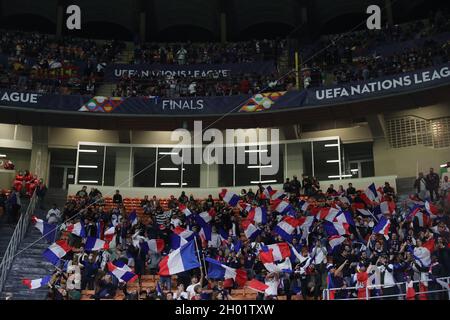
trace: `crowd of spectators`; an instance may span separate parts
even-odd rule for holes
[[[304,299],[322,299],[323,289],[338,289],[329,293],[330,299],[365,298],[365,287],[374,284],[380,285],[367,291],[371,297],[398,299],[397,294],[406,293],[407,283],[418,292],[416,296],[408,291],[409,299],[446,299],[446,293],[437,279],[450,275],[450,223],[448,180],[443,180],[438,191],[445,201],[431,200],[428,194],[418,193],[398,202],[395,190],[387,183],[377,189],[378,197],[374,200],[368,200],[366,191],[356,189],[350,182],[347,187],[330,185],[323,192],[317,179],[303,175],[301,180],[288,178],[283,187],[284,195],[260,184],[255,192],[242,190],[239,205],[231,207],[220,195],[217,199],[211,195],[205,199],[197,199],[183,192],[178,198],[171,196],[163,208],[161,199],[146,196],[140,203],[144,212],[137,223],[131,220],[132,212],[128,212],[118,189],[112,200],[114,208],[105,211],[103,194],[93,187],[89,193],[85,186],[65,206],[52,223],[62,223],[61,230],[81,221],[87,237],[106,239],[105,230],[113,227],[115,232],[108,249],[85,251],[85,238],[66,232],[61,233],[61,239],[67,240],[71,250],[63,259],[60,267],[56,269],[49,284],[49,299],[80,299],[82,290],[95,290],[91,298],[98,299],[112,298],[122,290],[124,299],[211,300],[232,299],[232,293],[238,286],[237,282],[208,278],[206,269],[202,268],[178,273],[176,283],[169,277],[161,276],[155,287],[147,288],[141,285],[141,277],[145,274],[157,274],[159,261],[174,249],[171,245],[171,238],[177,228],[193,231],[199,245],[199,256],[212,258],[232,268],[245,270],[248,280],[255,279],[269,286],[264,293],[258,293],[257,299],[277,299],[281,294],[291,300],[294,295]],[[291,266],[292,270],[270,270],[261,260],[261,251],[268,245],[290,242],[291,254],[277,263]],[[311,225],[296,228],[288,242],[275,228],[287,216],[277,211],[277,205],[282,198],[290,203],[291,209],[287,214],[298,222],[313,216]],[[108,262],[126,264],[138,277],[139,289],[129,290],[127,283],[120,281],[107,270]],[[267,209],[267,221],[259,223],[251,221],[260,232],[256,238],[246,238],[244,221],[248,221],[248,205]],[[335,207],[346,216],[344,231],[338,235],[330,233],[330,224],[344,223],[340,219],[328,220],[326,212]],[[136,237],[144,239],[161,239],[165,242],[162,252],[144,251]],[[211,236],[208,240],[201,234],[202,226],[192,217],[202,212],[208,212],[210,217]],[[383,219],[391,222],[387,232],[378,233],[373,230]],[[337,237],[344,238],[340,245],[331,247],[331,240]],[[419,219],[417,212],[425,213],[432,211],[428,219]],[[186,208],[190,209],[191,215],[186,216]],[[428,294],[420,293],[427,290],[434,291]],[[421,280],[412,284],[412,280]]]
[[[118,55],[124,48],[124,43],[113,41],[96,41],[65,36],[60,38],[46,34],[4,30],[0,30],[0,88],[6,88],[21,91],[33,91],[41,93],[51,93],[68,94],[72,93],[93,94],[96,88],[96,83],[102,79],[104,69],[109,63],[114,62]]]
[[[448,34],[450,30],[450,16],[438,11],[425,20],[421,20],[399,25],[387,25],[379,30],[365,30],[335,35],[323,36],[317,43],[301,51],[306,60],[309,56],[314,57],[307,62],[303,74],[305,87],[311,87],[367,80],[389,75],[407,72],[442,64],[448,62],[450,57],[450,48]],[[448,36],[440,38],[434,36],[446,34]]]

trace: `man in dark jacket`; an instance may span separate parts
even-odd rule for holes
[[[427,191],[428,189],[430,193],[430,197],[431,201],[434,201],[434,193],[436,196],[436,200],[439,200],[439,195],[438,191],[440,182],[439,175],[435,173],[433,168],[430,168],[429,174],[426,177],[427,187]]]

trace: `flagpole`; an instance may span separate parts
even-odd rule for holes
[[[200,257],[199,247],[197,241],[197,236],[194,236],[194,238],[197,254],[198,260],[199,258],[200,268],[201,274],[204,275],[204,272],[202,268],[202,259]],[[204,259],[203,260],[204,265],[203,268],[205,268],[205,273],[206,271],[206,265]],[[207,278],[207,275],[204,277]]]

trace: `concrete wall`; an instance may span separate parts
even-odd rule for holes
[[[117,131],[105,130],[73,129],[75,128],[49,128],[49,148],[77,148],[79,141],[85,141],[103,143],[119,143],[119,137]]]
[[[353,143],[373,141],[372,134],[368,125],[366,124],[362,124],[360,125],[348,128],[333,129],[327,130],[308,132],[302,133],[300,139],[318,138],[322,137],[339,136],[341,139],[342,143]]]
[[[143,197],[147,195],[151,196],[155,195],[158,197],[165,198],[174,195],[177,197],[184,191],[188,194],[192,193],[195,197],[202,198],[206,198],[210,193],[216,198],[221,189],[220,187],[204,188],[127,188],[121,187],[120,190],[123,197]],[[363,190],[374,181],[377,187],[384,185],[385,181],[389,182],[396,189],[396,176],[379,176],[381,177],[376,177],[356,179],[332,180],[322,181],[321,185],[324,190],[332,183],[336,187],[342,184],[345,188],[351,181],[355,188]],[[114,187],[91,186],[96,187],[102,192],[104,197],[108,196],[112,196],[117,188]],[[247,189],[251,188],[254,190],[256,189],[255,185],[251,186],[247,186],[231,187],[227,189],[239,194],[241,189]],[[74,195],[77,191],[81,189],[82,185],[69,185],[69,195]],[[272,186],[273,189],[282,190],[282,185],[277,184]]]
[[[435,149],[427,147],[419,146],[408,147],[396,149],[390,148],[388,141],[384,139],[375,141],[373,147],[374,155],[375,175],[389,175],[396,174],[399,178],[416,176],[419,171],[428,172],[429,168],[433,167],[437,173],[440,165],[450,160],[450,148]]]

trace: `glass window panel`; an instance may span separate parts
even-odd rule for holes
[[[179,188],[181,183],[181,164],[177,165],[173,163],[172,158],[173,148],[158,148],[158,153],[157,157],[158,161],[157,166],[157,187],[168,187]],[[178,154],[181,158],[181,149]]]
[[[133,161],[132,170],[134,178],[133,179],[133,187],[155,187],[155,179],[156,157],[156,148],[140,148],[133,147],[132,151],[133,153]]]
[[[194,164],[194,156],[195,148],[188,149],[183,149],[183,185],[188,188],[193,187],[200,187],[200,164]],[[202,152],[202,150],[200,147],[199,151]]]
[[[236,186],[244,186],[248,185],[257,184],[260,180],[259,157],[258,152],[256,152],[258,149],[254,147],[244,147],[245,152],[244,155],[245,157],[244,164],[238,164],[237,161],[238,153],[238,148],[235,148],[236,163],[235,168],[235,180]]]
[[[284,156],[285,148],[284,150],[285,145],[279,145],[278,150],[278,155],[272,155],[273,149],[269,145],[268,148],[267,156],[271,159],[272,167],[265,169],[263,164],[261,164],[261,181],[271,181],[269,183],[283,183],[284,177]],[[278,161],[278,169],[276,173],[272,173],[275,168],[275,161]],[[277,158],[271,158],[275,156]]]
[[[105,164],[104,185],[107,186],[116,186],[120,185],[127,188],[131,184],[129,180],[130,176],[130,157],[131,147],[108,147],[107,145],[106,150]]]
[[[101,185],[102,183],[103,172],[104,150],[104,146],[96,146],[80,145],[78,152],[78,183],[80,184]]]
[[[304,174],[308,176],[312,176],[312,155],[311,142],[304,142],[300,143],[291,143],[287,144],[287,152],[286,157],[287,171],[286,169],[287,174],[286,178],[291,178],[295,175],[300,179],[301,175]]]
[[[339,155],[338,148],[337,144],[340,143],[336,140],[328,140],[324,141],[313,141],[314,165],[314,174],[317,179],[321,180],[338,179],[340,174],[339,171]]]

